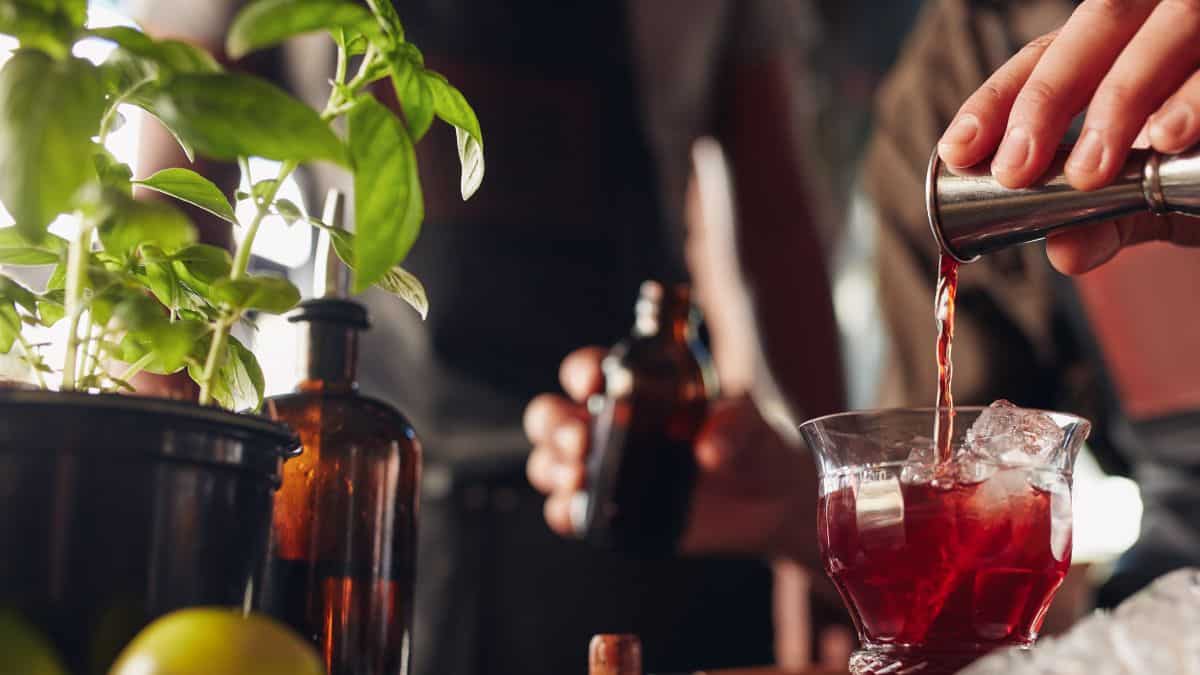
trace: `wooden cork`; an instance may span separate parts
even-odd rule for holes
[[[635,635],[621,634],[601,634],[593,637],[589,649],[589,675],[642,675],[641,643]]]

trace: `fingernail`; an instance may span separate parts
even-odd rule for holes
[[[554,441],[560,450],[567,452],[574,456],[579,454],[584,444],[584,434],[582,425],[577,422],[570,422],[565,424],[556,431],[554,435]]]
[[[1150,130],[1151,141],[1156,146],[1174,148],[1187,134],[1193,123],[1193,114],[1191,108],[1186,105],[1178,104],[1172,106],[1162,113],[1155,116],[1152,120]]]
[[[1081,172],[1095,172],[1100,170],[1104,162],[1106,149],[1099,131],[1095,129],[1088,129],[1076,144],[1069,157],[1067,167],[1074,171]]]
[[[973,114],[964,114],[957,118],[941,138],[938,146],[952,146],[967,145],[975,139],[979,130],[979,121]]]
[[[1031,138],[1027,130],[1022,127],[1017,127],[1008,131],[992,163],[993,169],[1018,169],[1024,167],[1030,155],[1031,145]]]

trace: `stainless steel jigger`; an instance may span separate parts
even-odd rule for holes
[[[1014,190],[1000,185],[991,174],[987,162],[968,169],[952,169],[941,162],[935,149],[929,164],[926,183],[926,201],[929,224],[941,250],[961,262],[972,262],[982,255],[1012,246],[1037,241],[1060,229],[1146,211],[1157,214],[1174,213],[1200,215],[1200,145],[1178,155],[1164,155],[1146,150],[1133,150],[1117,179],[1107,186],[1090,192],[1077,191],[1069,185],[1062,169],[1071,147],[1060,147],[1050,168],[1041,180],[1029,188]]]

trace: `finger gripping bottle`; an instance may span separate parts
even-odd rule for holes
[[[696,469],[692,446],[703,424],[714,387],[709,358],[696,336],[697,322],[688,286],[648,281],[642,284],[636,307],[636,319],[631,335],[613,347],[603,360],[604,390],[587,401],[592,418],[586,488],[572,503],[572,523],[578,537],[602,547],[648,557],[673,554],[686,525]]]

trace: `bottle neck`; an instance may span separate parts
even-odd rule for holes
[[[660,336],[678,342],[685,342],[689,340],[693,331],[693,324],[689,311],[685,307],[682,312],[664,313],[656,312],[639,312],[635,322],[633,332],[640,337],[649,337]]]
[[[683,342],[689,339],[692,329],[691,294],[690,287],[685,284],[677,284],[665,285],[660,281],[649,280],[642,284],[635,310],[636,318],[633,331],[634,335],[641,337],[661,336],[674,341]]]
[[[311,321],[305,331],[307,343],[303,352],[303,379],[297,388],[301,391],[352,391],[357,389],[358,341],[358,328],[335,322]]]

